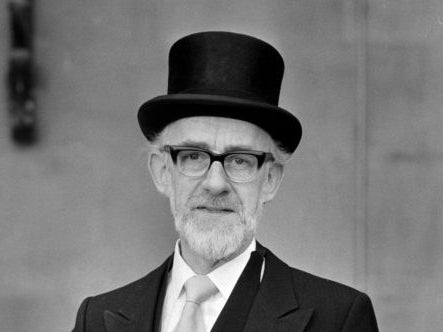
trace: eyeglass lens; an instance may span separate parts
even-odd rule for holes
[[[236,153],[231,154],[227,154],[224,159],[223,164],[226,173],[232,180],[243,181],[247,180],[254,176],[258,168],[258,160],[256,156],[252,154]],[[195,150],[180,150],[177,155],[177,165],[182,173],[188,176],[201,176],[206,172],[210,165],[211,161],[211,157],[207,152]]]

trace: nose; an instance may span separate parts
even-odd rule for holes
[[[222,164],[218,161],[214,161],[208,170],[206,175],[202,183],[203,188],[213,195],[218,195],[229,192],[230,186],[224,170]]]

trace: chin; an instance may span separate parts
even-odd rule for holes
[[[240,250],[245,248],[250,242],[255,235],[256,223],[256,219],[251,216],[242,216],[236,213],[223,214],[211,213],[191,212],[183,215],[175,215],[175,225],[180,237],[186,241],[190,248],[194,252],[204,259],[214,262],[222,260],[227,260],[238,255]]]

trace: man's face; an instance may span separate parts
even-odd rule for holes
[[[220,162],[213,162],[206,174],[196,177],[192,177],[184,175],[178,171],[170,156],[166,152],[165,167],[165,187],[162,191],[168,195],[177,230],[181,240],[195,253],[201,257],[213,261],[217,261],[235,256],[249,244],[255,234],[257,220],[261,217],[263,204],[272,198],[280,181],[276,172],[270,172],[272,162],[265,163],[259,170],[257,176],[248,182],[234,182],[229,179]],[[250,123],[234,119],[215,117],[192,117],[179,120],[166,127],[160,140],[162,145],[199,147],[217,153],[222,153],[241,150],[250,150],[270,152],[274,143],[268,134],[258,127]]]

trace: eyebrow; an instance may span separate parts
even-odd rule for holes
[[[189,140],[187,140],[177,144],[175,145],[184,146],[198,148],[207,150],[212,151],[209,145],[205,142],[201,142]],[[244,151],[253,150],[250,146],[244,145],[228,145],[224,150],[223,152],[240,151]]]
[[[195,141],[187,140],[180,143],[174,144],[175,145],[181,146],[192,147],[196,148],[205,149],[209,150],[209,145],[205,142],[201,142]]]

